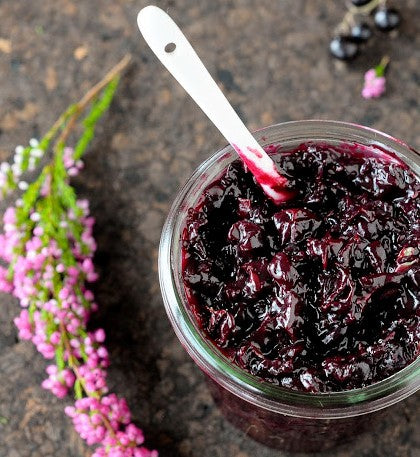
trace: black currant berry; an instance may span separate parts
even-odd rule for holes
[[[372,31],[370,26],[366,23],[359,23],[361,24],[357,24],[352,27],[350,33],[351,37],[354,41],[359,43],[368,41],[371,37],[372,35]]]
[[[376,11],[374,17],[374,21],[377,28],[382,31],[389,31],[395,29],[399,25],[400,21],[400,17],[399,13],[395,9],[389,8],[381,8]]]
[[[342,60],[349,60],[355,57],[358,52],[358,45],[351,37],[345,36],[338,36],[333,38],[330,44],[329,48],[332,55],[336,58]]]
[[[371,2],[371,0],[351,0],[352,4],[357,7],[360,7],[365,5]]]

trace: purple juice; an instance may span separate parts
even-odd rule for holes
[[[334,146],[317,143],[305,143],[293,151],[283,152],[277,147],[268,148],[281,174],[287,178],[295,197],[277,206],[268,199],[239,159],[231,163],[221,176],[206,188],[197,206],[189,209],[183,236],[183,280],[191,310],[203,332],[233,363],[262,379],[283,387],[306,392],[327,392],[347,390],[366,386],[386,378],[413,362],[418,355],[420,338],[419,291],[420,274],[419,261],[420,229],[419,181],[407,165],[391,154],[357,145]]]

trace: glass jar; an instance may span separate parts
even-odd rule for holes
[[[199,328],[189,307],[184,288],[181,273],[181,238],[189,207],[195,207],[204,189],[220,176],[229,163],[237,158],[235,151],[228,145],[202,163],[177,195],[170,211],[162,232],[159,256],[159,272],[161,289],[167,313],[178,338],[188,353],[208,377],[209,386],[215,400],[227,418],[253,438],[271,447],[299,451],[314,451],[329,448],[348,439],[372,425],[372,421],[380,417],[380,411],[404,399],[420,388],[420,358],[391,377],[367,387],[339,392],[314,394],[294,391],[261,380],[236,366],[221,353]],[[402,159],[420,177],[420,154],[401,141],[373,129],[352,124],[333,121],[311,121],[286,122],[256,131],[255,136],[261,145],[281,144],[283,150],[290,150],[307,141],[328,143],[334,145],[355,143],[372,147],[380,154],[381,150],[391,151]]]

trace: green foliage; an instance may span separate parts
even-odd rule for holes
[[[75,397],[76,399],[80,399],[83,398],[83,393],[81,381],[78,379],[76,379],[74,386]]]
[[[62,371],[65,367],[64,355],[64,351],[63,344],[59,344],[61,345],[58,345],[55,351],[55,360],[59,371]]]
[[[2,186],[1,193],[1,197],[3,198],[8,195],[11,191],[17,188],[17,186],[11,169],[6,174],[6,184]]]
[[[24,172],[28,169],[30,157],[30,155],[32,148],[33,147],[29,146],[25,148],[22,155],[22,162],[21,166],[22,172]]]
[[[94,136],[95,128],[98,121],[107,110],[111,103],[119,82],[119,77],[115,77],[105,88],[97,100],[95,100],[88,115],[83,120],[84,131],[76,144],[74,155],[75,160],[79,160],[83,155],[87,147]]]
[[[59,183],[58,189],[60,201],[64,208],[68,208],[73,210],[76,214],[81,210],[77,207],[76,200],[76,194],[73,188],[65,182],[63,181]]]

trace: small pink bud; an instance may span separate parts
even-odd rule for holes
[[[103,343],[105,340],[105,331],[101,328],[96,330],[94,335],[95,339],[96,342]]]

